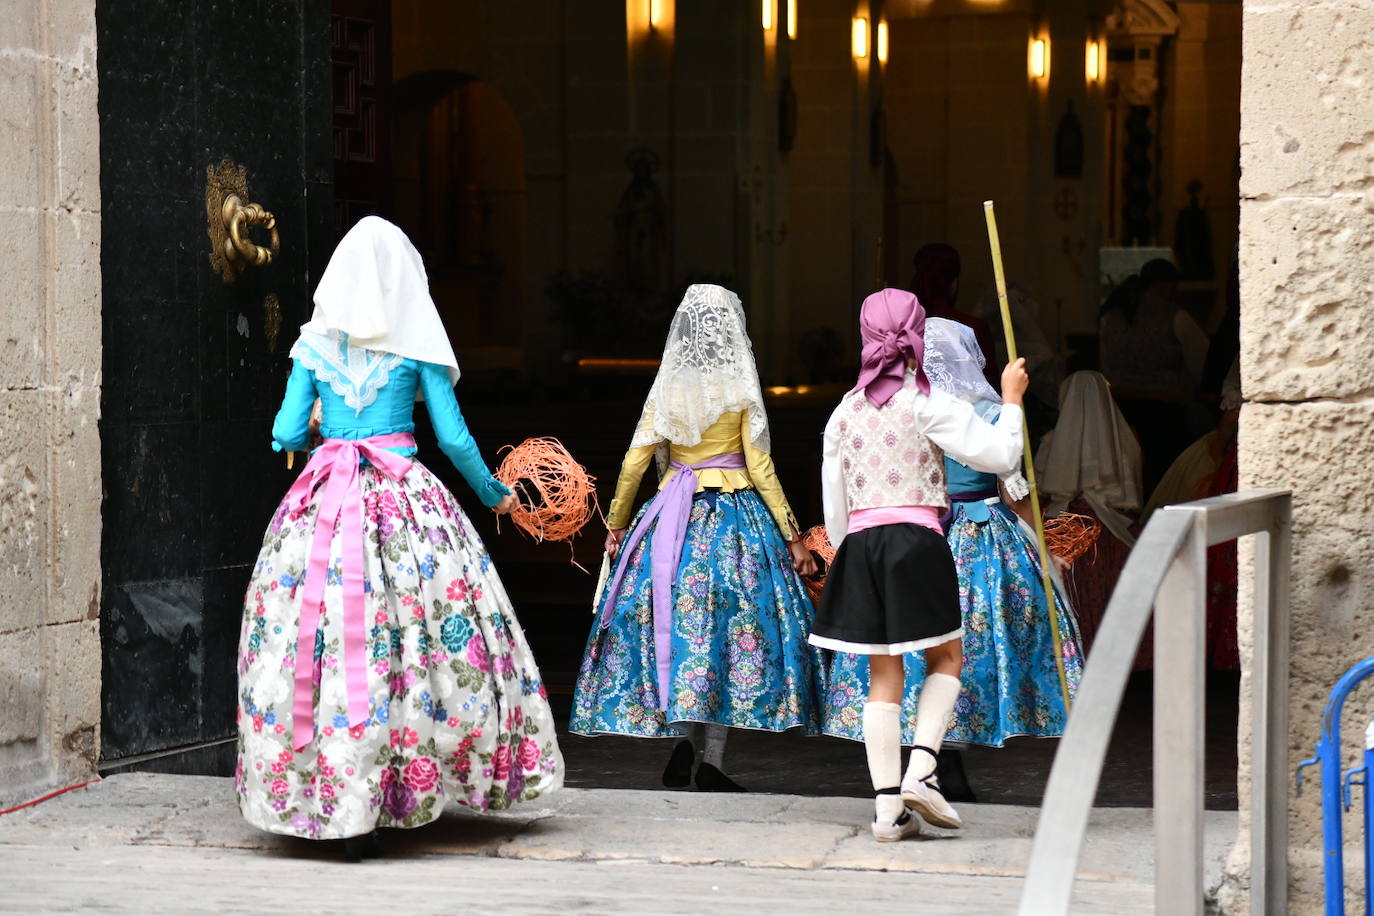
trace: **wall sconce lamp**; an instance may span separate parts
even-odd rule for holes
[[[648,14],[649,26],[651,30],[656,30],[662,25],[664,9],[663,8],[664,0],[648,0]]]
[[[1102,76],[1101,56],[1102,46],[1098,41],[1089,41],[1086,50],[1086,80],[1091,83],[1099,81]]]
[[[787,33],[789,39],[795,40],[797,36],[797,0],[787,0]]]
[[[775,15],[774,14],[774,5],[777,0],[761,0],[762,4],[762,11],[761,15],[762,21],[762,28],[766,31],[772,30],[774,26]]]
[[[858,59],[866,58],[868,54],[868,19],[864,17],[857,17],[853,19],[852,32],[852,52],[854,57]]]
[[[1030,55],[1029,70],[1032,77],[1038,79],[1042,79],[1046,76],[1048,67],[1048,42],[1044,39],[1033,39],[1030,46]]]
[[[883,64],[887,63],[889,55],[889,32],[888,23],[884,20],[880,20],[877,25],[876,36],[876,56],[879,62]]]

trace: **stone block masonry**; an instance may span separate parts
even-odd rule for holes
[[[1374,651],[1369,636],[1374,616],[1368,597],[1374,584],[1369,535],[1374,515],[1367,484],[1374,451],[1369,429],[1374,416],[1374,371],[1371,367],[1368,301],[1374,286],[1374,265],[1368,255],[1374,195],[1370,124],[1374,122],[1374,98],[1366,89],[1374,54],[1374,6],[1353,0],[1245,0],[1243,24],[1241,234],[1242,374],[1245,399],[1240,428],[1240,487],[1285,487],[1294,491],[1294,561],[1288,745],[1288,770],[1312,752],[1328,692],[1347,667]],[[1315,786],[1301,797],[1290,794],[1289,913],[1322,911],[1321,797]],[[1245,816],[1241,836],[1218,899],[1224,912],[1243,912],[1249,868]],[[1241,732],[1239,788],[1241,812],[1249,806],[1249,734]],[[1242,575],[1241,646],[1250,641],[1248,576]],[[1354,708],[1368,715],[1367,704],[1353,703],[1346,731],[1353,743],[1364,732]],[[1354,875],[1346,890],[1358,890],[1363,883]],[[1358,868],[1359,856],[1347,854],[1347,864]],[[1346,836],[1359,831],[1352,820]]]
[[[5,265],[5,282],[0,288],[0,807],[94,775],[99,747],[100,646],[99,634],[101,454],[98,427],[101,382],[100,203],[94,0],[0,0],[0,259]]]

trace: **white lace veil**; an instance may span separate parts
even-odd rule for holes
[[[947,319],[931,318],[926,322],[924,360],[923,365],[932,385],[975,406],[981,417],[1002,406],[1001,396],[987,381],[984,375],[986,360],[978,345],[975,332],[965,325]]]
[[[705,430],[727,412],[749,410],[749,437],[752,444],[764,452],[770,449],[769,430],[756,366],[740,300],[733,292],[711,284],[690,285],[672,320],[660,367],[647,397],[630,447],[668,443],[689,446],[699,443]]]

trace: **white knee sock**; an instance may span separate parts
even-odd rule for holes
[[[724,772],[723,759],[728,731],[726,726],[712,723],[704,725],[704,745],[703,762],[711,765]]]
[[[876,793],[898,786],[901,774],[900,709],[899,704],[884,702],[869,702],[864,705],[863,720],[864,743],[872,784]],[[892,822],[901,816],[904,805],[899,794],[878,794],[875,800],[875,814],[881,820]]]
[[[959,678],[939,673],[927,675],[919,696],[914,737],[915,745],[928,748],[935,753],[939,752],[944,737],[949,728],[961,687]],[[936,768],[936,759],[933,755],[920,750],[912,751],[906,775],[907,780],[918,780],[928,777]]]
[[[875,791],[895,787],[900,783],[900,708],[898,704],[885,702],[869,702],[864,705],[863,720],[864,742],[872,784]]]

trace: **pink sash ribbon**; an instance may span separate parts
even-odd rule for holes
[[[321,485],[325,488],[320,502],[304,584],[296,646],[292,732],[293,749],[300,751],[314,738],[314,650],[331,560],[331,544],[336,525],[340,528],[344,619],[344,664],[349,725],[365,724],[369,718],[367,679],[363,515],[359,466],[362,457],[392,480],[400,481],[409,471],[414,461],[386,449],[390,447],[415,447],[412,434],[395,433],[358,440],[328,439],[317,449],[286,496],[291,512],[304,511]]]
[[[697,486],[697,471],[710,468],[743,469],[746,465],[743,453],[727,453],[709,458],[694,465],[673,461],[670,466],[678,471],[652,501],[636,526],[621,546],[615,572],[606,589],[599,625],[603,629],[609,625],[620,587],[626,572],[630,555],[651,528],[656,531],[651,550],[653,619],[659,702],[660,709],[667,709],[671,661],[672,582],[683,552],[693,497]]]

